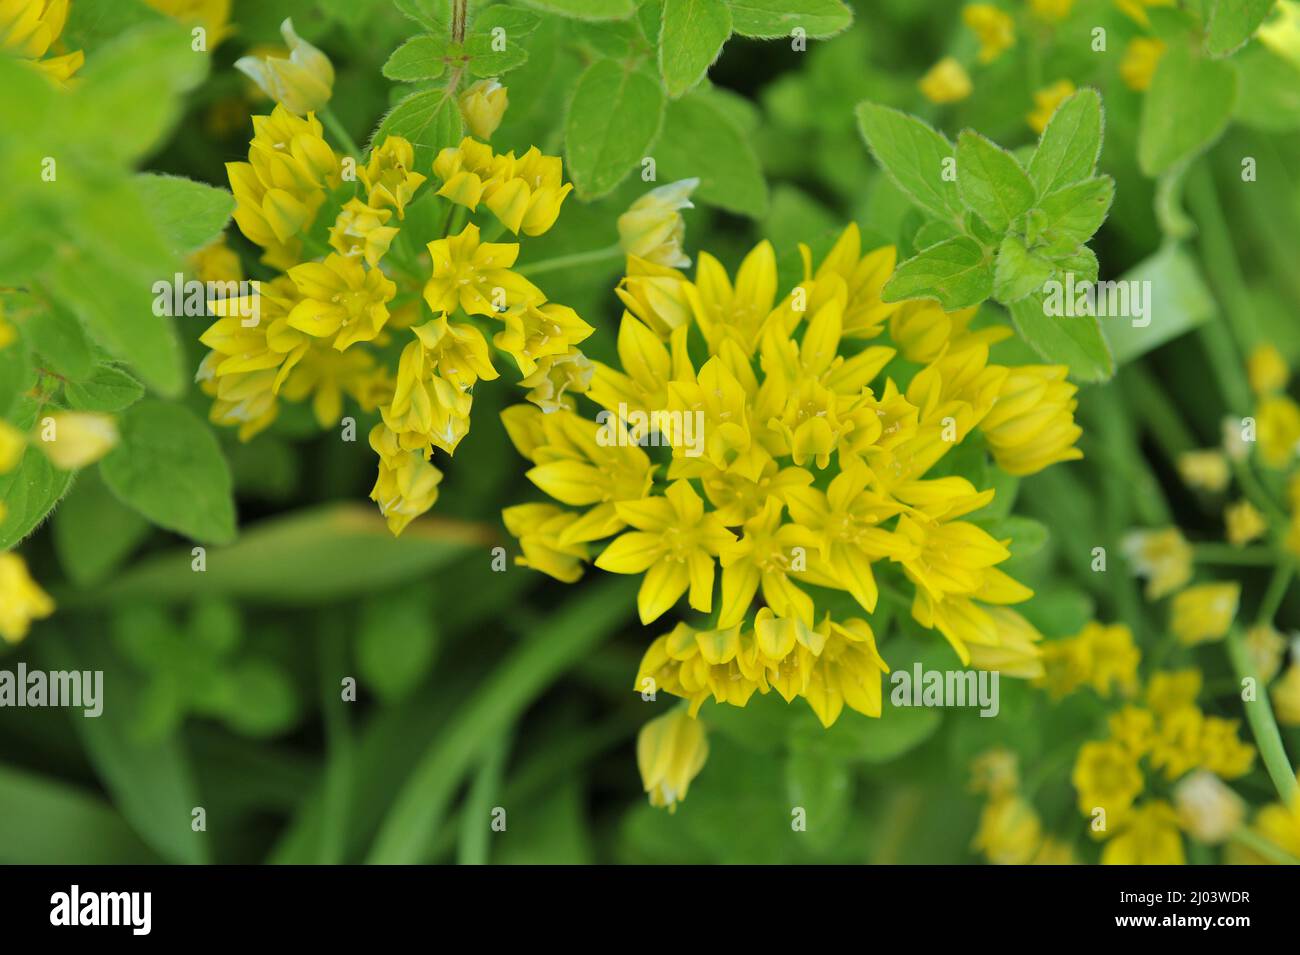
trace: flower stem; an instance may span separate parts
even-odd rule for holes
[[[1260,606],[1257,617],[1257,624],[1270,624],[1275,616],[1290,585],[1296,569],[1294,559],[1286,556],[1276,567]]]
[[[359,162],[362,152],[346,129],[327,105],[321,109],[317,114],[321,120],[343,147],[346,152],[350,154]]]
[[[1193,556],[1195,561],[1209,564],[1255,566],[1272,566],[1279,562],[1279,555],[1271,548],[1266,546],[1240,547],[1228,544],[1206,543],[1193,544]]]
[[[1259,676],[1247,650],[1241,629],[1235,626],[1227,637],[1228,654],[1239,682],[1249,678],[1254,681],[1257,697],[1252,701],[1243,701],[1243,706],[1262,760],[1283,804],[1289,806],[1296,797],[1298,789],[1295,774],[1285,750],[1264,682]]]
[[[514,271],[521,275],[534,275],[579,266],[598,263],[615,259],[622,255],[622,246],[616,243],[610,246],[600,249],[560,256],[521,266]]]

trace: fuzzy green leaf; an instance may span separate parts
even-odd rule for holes
[[[928,248],[899,265],[883,291],[883,301],[892,302],[920,298],[933,298],[938,300],[944,309],[950,311],[979,304],[992,294],[993,271],[980,244],[967,237],[957,237]]]

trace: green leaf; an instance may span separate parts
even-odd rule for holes
[[[509,41],[531,34],[541,25],[541,17],[531,11],[501,3],[481,9],[476,14],[473,23],[473,32],[491,36],[494,30],[499,28],[505,31],[505,37]]]
[[[1034,185],[1012,155],[978,133],[966,129],[959,135],[957,148],[958,190],[964,204],[979,215],[994,232],[1001,235],[1011,223],[1029,209],[1035,198]]]
[[[669,96],[678,98],[698,83],[718,56],[731,33],[732,25],[731,13],[724,0],[664,0],[661,37],[659,45],[659,69]]]
[[[158,601],[189,601],[201,596],[237,598],[250,603],[304,607],[363,595],[423,577],[464,557],[469,549],[488,545],[486,530],[474,524],[430,520],[413,524],[396,540],[375,508],[359,503],[314,508],[264,522],[242,532],[236,544],[208,550],[206,573],[192,572],[190,548],[166,552],[139,562],[95,595],[118,603],[147,599]]]
[[[1057,268],[1053,262],[1036,251],[1029,251],[1020,237],[1009,233],[1000,246],[995,269],[993,292],[995,298],[1005,305],[1022,299],[1043,286]]]
[[[1045,128],[1028,166],[1028,174],[1042,196],[1092,175],[1102,146],[1104,117],[1100,95],[1094,89],[1086,88],[1078,91],[1061,103]]]
[[[701,180],[693,198],[735,213],[759,219],[766,215],[769,201],[768,187],[749,137],[739,128],[716,96],[702,88],[668,104],[662,133],[654,148],[659,180],[666,181],[697,177]]]
[[[204,710],[218,716],[233,730],[246,736],[265,737],[277,735],[292,727],[299,715],[300,703],[297,690],[283,669],[266,660],[250,659],[236,663],[218,679],[215,698],[207,701]]]
[[[129,408],[120,420],[121,443],[100,462],[100,471],[108,487],[122,501],[156,524],[204,543],[224,543],[235,536],[235,516],[229,468],[208,425],[183,406],[150,399]]]
[[[7,550],[25,538],[49,513],[64,495],[72,483],[73,473],[58,470],[37,449],[29,447],[17,468],[5,475],[0,475],[0,501],[5,502],[6,510],[0,522],[0,550]]]
[[[372,689],[387,703],[403,701],[428,676],[438,643],[432,608],[424,590],[408,590],[384,593],[367,601],[362,610],[356,645],[357,662],[363,684]]]
[[[1104,222],[1114,197],[1114,181],[1108,175],[1089,179],[1061,188],[1044,197],[1038,204],[1034,216],[1036,230],[1041,241],[1048,245],[1051,252],[1063,255],[1089,240]]]
[[[613,190],[647,153],[660,128],[664,110],[664,94],[658,83],[646,73],[631,69],[611,59],[601,59],[592,64],[580,77],[569,109],[565,125],[567,165],[579,195],[594,199]]]
[[[230,219],[235,200],[229,191],[182,177],[150,173],[139,173],[134,178],[134,184],[172,251],[178,255],[187,255],[204,247],[219,237]]]
[[[802,29],[807,37],[821,39],[833,36],[847,29],[853,20],[853,11],[840,0],[729,0],[735,32],[743,36],[763,38],[791,37],[796,28]]]
[[[1162,57],[1143,102],[1139,126],[1138,158],[1141,171],[1148,176],[1155,176],[1182,160],[1201,152],[1220,136],[1229,122],[1235,103],[1237,74],[1231,65],[1225,62],[1201,57],[1184,44],[1176,43]]]
[[[32,349],[43,363],[46,368],[68,379],[76,380],[88,377],[94,367],[92,352],[85,333],[76,317],[58,304],[54,304],[51,308],[36,314],[27,322],[25,332]]]
[[[967,237],[958,237],[940,243],[899,264],[883,291],[883,301],[890,302],[919,298],[933,298],[938,300],[944,309],[949,311],[978,304],[988,298],[992,292],[993,271],[980,244]]]
[[[381,69],[382,74],[387,78],[397,81],[412,81],[437,78],[445,72],[446,64],[443,58],[449,53],[449,43],[444,38],[427,35],[421,35],[410,38],[392,53]]]
[[[432,33],[439,34],[445,34],[448,30],[445,14],[447,7],[446,3],[439,0],[393,0],[395,6],[402,14]]]
[[[1151,282],[1150,325],[1141,327],[1124,318],[1104,322],[1104,330],[1118,363],[1131,361],[1162,344],[1191,330],[1213,317],[1216,310],[1214,301],[1201,276],[1195,259],[1180,244],[1170,243],[1152,256],[1136,265],[1122,277],[1122,281]]]
[[[387,114],[372,138],[372,145],[380,145],[390,135],[402,136],[413,144],[417,169],[429,167],[440,148],[457,145],[463,137],[462,119],[456,97],[442,88],[411,93]]]
[[[1049,316],[1044,305],[1044,294],[1040,291],[1010,305],[1011,315],[1020,334],[1046,361],[1068,365],[1072,377],[1085,381],[1104,381],[1112,376],[1114,369],[1114,362],[1096,317],[1088,316]]]
[[[119,412],[130,406],[144,396],[144,387],[130,373],[115,365],[102,363],[96,366],[84,380],[68,382],[64,389],[64,397],[69,407],[75,410],[103,412]]]
[[[1232,53],[1249,39],[1275,6],[1275,0],[1211,0],[1205,40],[1205,49],[1211,56],[1222,57]]]
[[[190,864],[209,862],[209,842],[191,829],[193,807],[201,806],[184,745],[179,736],[142,740],[133,732],[132,719],[135,709],[130,702],[138,699],[139,681],[111,652],[99,632],[93,637],[70,642],[58,634],[46,634],[41,642],[43,660],[51,669],[103,671],[103,712],[96,718],[73,717],[73,722],[95,771],[113,797],[113,801],[141,838],[169,861]]]
[[[853,782],[848,763],[831,753],[814,748],[793,747],[786,759],[786,785],[791,806],[804,809],[805,814],[806,834],[813,847],[819,851],[829,850],[841,836],[848,820],[853,793]]]
[[[71,579],[80,585],[90,585],[102,580],[121,563],[149,533],[149,524],[135,512],[119,502],[106,488],[95,469],[87,469],[79,478],[75,486],[55,514],[53,521],[53,540],[60,563]]]
[[[949,220],[960,217],[965,212],[954,176],[949,175],[950,170],[956,171],[956,155],[952,143],[921,120],[890,107],[864,102],[856,108],[859,128],[876,161],[895,184],[915,202],[939,218]]]
[[[1261,43],[1252,43],[1229,61],[1238,74],[1238,93],[1234,109],[1234,119],[1251,127],[1272,131],[1294,130],[1300,126],[1300,64],[1276,53],[1269,47]]]
[[[494,50],[494,39],[486,33],[469,37],[464,47],[464,51],[469,57],[468,68],[471,75],[484,78],[496,77],[522,66],[527,62],[528,54],[523,45],[517,42],[507,42],[504,50]]]
[[[576,19],[598,21],[627,19],[632,16],[636,9],[635,0],[523,0],[527,6],[562,16]]]

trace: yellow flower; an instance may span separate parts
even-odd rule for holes
[[[1015,20],[1008,14],[994,5],[986,3],[967,4],[962,11],[963,21],[975,34],[980,44],[979,59],[981,63],[991,63],[1015,43]]]
[[[699,184],[699,178],[691,178],[660,186],[639,198],[617,220],[620,243],[625,253],[659,265],[674,268],[690,267],[691,259],[681,250],[686,226],[679,210],[693,208],[689,195]]]
[[[1255,411],[1257,444],[1262,461],[1268,468],[1283,469],[1293,460],[1300,442],[1300,407],[1287,395],[1267,395],[1261,398]]]
[[[401,447],[395,435],[381,422],[370,431],[369,442],[372,448],[380,457],[379,474],[370,496],[379,506],[391,532],[396,536],[416,517],[430,509],[436,501],[443,473],[428,461],[428,452],[421,450],[406,450]]]
[[[737,540],[717,519],[716,513],[705,513],[702,500],[687,481],[679,480],[670,485],[663,497],[651,497],[636,502],[620,502],[615,505],[619,517],[637,530],[622,534],[608,545],[596,561],[596,566],[613,573],[645,574],[638,596],[638,609],[642,623],[648,624],[664,614],[689,590],[689,603],[695,610],[711,612],[715,574],[714,560],[722,547]]]
[[[288,59],[274,56],[244,56],[234,63],[235,68],[250,78],[266,94],[294,114],[304,116],[325,107],[331,98],[334,79],[334,70],[328,56],[296,35],[291,19],[286,17],[279,29],[290,52]]]
[[[329,232],[329,245],[344,257],[361,257],[373,270],[387,252],[392,241],[399,231],[396,227],[386,225],[393,213],[388,209],[374,209],[354,197],[344,205]]]
[[[229,24],[231,0],[144,0],[149,6],[184,23],[198,23],[207,31],[208,49],[213,49],[225,38],[233,32]]]
[[[1116,832],[1107,842],[1100,858],[1103,865],[1183,865],[1186,860],[1176,811],[1164,800],[1151,800],[1127,814],[1120,822]]]
[[[426,177],[411,170],[414,163],[414,149],[410,142],[400,136],[388,135],[379,147],[372,150],[370,159],[366,166],[358,170],[358,176],[367,189],[367,204],[376,209],[390,207],[396,209],[399,220],[403,219],[405,207]]]
[[[778,282],[775,252],[770,242],[763,241],[748,253],[742,262],[733,285],[721,263],[709,253],[700,253],[694,283],[688,283],[684,288],[697,323],[713,355],[719,354],[723,340],[734,341],[747,357],[753,354],[775,303]]]
[[[309,262],[291,268],[287,273],[302,297],[289,314],[288,325],[315,338],[325,339],[341,351],[358,342],[371,341],[377,337],[389,318],[387,304],[396,294],[396,285],[377,269],[368,269],[355,259],[331,253],[323,263]]]
[[[1077,793],[1079,810],[1087,816],[1099,808],[1105,810],[1107,828],[1111,829],[1131,808],[1144,786],[1143,776],[1138,767],[1137,756],[1126,747],[1114,741],[1091,741],[1083,744],[1076,759],[1071,778]]]
[[[889,334],[907,360],[923,364],[934,363],[948,350],[956,351],[973,344],[990,345],[1014,335],[1011,329],[1003,325],[991,325],[976,331],[969,330],[968,326],[978,311],[978,306],[947,313],[934,300],[915,300],[902,303],[889,317]]]
[[[707,760],[709,749],[703,725],[680,707],[645,724],[639,732],[637,742],[637,761],[644,789],[649,795],[651,805],[675,812],[676,804],[686,797],[691,781],[697,776]]]
[[[1026,120],[1034,131],[1041,134],[1059,106],[1076,91],[1074,83],[1067,79],[1062,79],[1038,91],[1033,94],[1035,108],[1026,115]]]
[[[1030,7],[1033,13],[1040,18],[1047,21],[1058,21],[1064,19],[1071,11],[1074,0],[1030,0]]]
[[[238,282],[243,280],[244,274],[238,254],[227,246],[224,232],[219,238],[190,256],[189,265],[194,277],[201,282]]]
[[[119,436],[115,420],[110,415],[87,412],[56,412],[42,418],[32,440],[55,466],[63,470],[77,470],[98,461],[118,443]]]
[[[1066,380],[1068,367],[1031,365],[1014,368],[1007,377],[992,408],[979,424],[998,466],[1012,475],[1022,476],[1036,473],[1054,463],[1083,458],[1083,452],[1074,446],[1082,432],[1074,420],[1076,386]]]
[[[72,76],[84,62],[84,53],[79,51],[46,59],[46,55],[62,33],[69,8],[68,0],[0,0],[0,51],[31,62],[54,81],[61,84]]]
[[[1175,526],[1158,531],[1132,531],[1123,538],[1121,545],[1125,555],[1137,575],[1147,577],[1146,594],[1147,600],[1156,600],[1181,588],[1192,578],[1192,549]]]
[[[1170,629],[1185,646],[1220,639],[1225,636],[1237,613],[1240,591],[1240,583],[1232,582],[1195,585],[1185,590],[1175,596],[1172,603]]]
[[[0,475],[8,473],[17,467],[27,447],[27,437],[18,429],[4,420],[0,418]]]
[[[493,157],[491,176],[484,184],[483,201],[503,225],[516,235],[521,231],[530,236],[541,235],[550,229],[557,219],[564,200],[573,188],[572,183],[563,183],[561,159],[557,156],[546,156],[536,147],[532,147],[523,156],[516,158],[513,152]]]
[[[1277,719],[1281,724],[1289,726],[1300,726],[1300,663],[1291,663],[1283,674],[1271,688],[1271,699]]]
[[[535,374],[539,359],[563,355],[594,333],[595,329],[580,318],[572,308],[554,303],[539,305],[526,305],[513,308],[502,316],[506,327],[492,337],[494,345],[514,358],[523,376]]]
[[[995,748],[979,754],[971,763],[972,778],[970,788],[972,792],[985,794],[992,798],[1009,795],[1017,791],[1020,782],[1017,757],[1012,751],[1002,748]]]
[[[496,79],[484,79],[471,84],[458,98],[458,103],[463,120],[471,135],[483,140],[488,140],[499,126],[508,105],[508,92]]]
[[[992,799],[984,807],[972,845],[973,850],[983,853],[991,863],[1002,865],[1023,865],[1029,862],[1039,848],[1042,838],[1041,820],[1031,805],[1020,796],[1011,795]]]
[[[1289,804],[1274,803],[1261,808],[1256,814],[1250,828],[1252,832],[1294,858],[1300,858],[1300,796],[1295,796]],[[1241,861],[1253,864],[1274,864],[1276,859],[1249,851]]]
[[[692,307],[686,291],[690,284],[681,273],[674,269],[654,264],[630,255],[627,260],[627,272],[615,291],[629,313],[643,323],[661,338],[668,338],[674,329],[688,326],[692,317]]]
[[[1194,838],[1205,844],[1216,845],[1228,840],[1245,821],[1245,802],[1211,772],[1201,770],[1190,774],[1178,783],[1174,791],[1174,800],[1181,826]]]
[[[1244,642],[1247,653],[1259,678],[1268,684],[1279,671],[1286,648],[1286,642],[1282,635],[1270,624],[1264,623],[1250,627],[1246,632]]]
[[[1120,744],[1136,759],[1149,753],[1155,741],[1155,714],[1150,710],[1131,705],[1127,705],[1108,717],[1107,723],[1111,739]]]
[[[1144,91],[1149,87],[1158,65],[1166,50],[1166,44],[1158,38],[1137,37],[1130,40],[1124,52],[1119,68],[1120,75],[1126,86],[1135,91]]]
[[[1115,0],[1116,6],[1127,16],[1144,26],[1148,26],[1150,21],[1146,9],[1153,7],[1170,7],[1175,5],[1176,0]]]
[[[991,616],[997,626],[998,641],[996,645],[977,644],[973,643],[968,647],[971,665],[981,670],[995,670],[1006,676],[1029,679],[1038,679],[1044,676],[1043,653],[1040,644],[1042,636],[1023,616],[1006,607],[988,607],[985,612]]]
[[[1191,488],[1211,493],[1220,493],[1229,485],[1231,475],[1227,459],[1221,451],[1213,449],[1184,452],[1178,456],[1177,467],[1182,480]]]
[[[1224,514],[1227,541],[1235,546],[1243,546],[1263,536],[1269,528],[1264,516],[1247,500],[1243,499],[1226,506]]]
[[[919,91],[930,101],[937,104],[945,104],[961,101],[969,96],[973,88],[969,75],[962,65],[955,58],[948,56],[938,61],[924,74],[918,82]]]
[[[437,194],[475,212],[481,200],[487,183],[493,177],[494,155],[490,146],[476,141],[471,137],[465,137],[457,147],[444,147],[435,159],[433,169],[435,176],[443,182]]]
[[[769,497],[762,512],[745,523],[743,536],[737,541],[721,548],[719,558],[722,569],[722,601],[719,611],[718,627],[725,628],[735,626],[747,618],[754,598],[761,586],[765,603],[780,617],[798,619],[806,626],[813,626],[813,602],[790,578],[791,564],[796,548],[808,544],[812,534],[796,524],[782,524],[782,502]]]
[[[568,532],[579,519],[579,515],[545,503],[516,505],[503,510],[502,517],[509,532],[519,540],[523,555],[516,558],[518,566],[530,567],[566,583],[576,582],[583,575],[583,565],[589,558],[588,545],[579,541],[568,540]]]
[[[27,635],[32,620],[48,617],[53,613],[55,606],[53,601],[30,576],[25,563],[19,555],[13,552],[0,552],[0,636],[10,643],[17,643]]]
[[[589,389],[594,370],[592,363],[578,349],[570,347],[565,353],[543,355],[538,358],[535,370],[519,382],[520,387],[529,389],[525,398],[549,414],[562,409],[572,409],[575,403],[572,395],[584,393]]]
[[[1248,378],[1251,389],[1256,395],[1261,396],[1281,391],[1285,388],[1290,377],[1290,371],[1285,359],[1277,348],[1268,342],[1255,347],[1248,356],[1247,365]]]
[[[1074,637],[1043,642],[1042,648],[1044,673],[1041,683],[1056,697],[1067,695],[1085,685],[1090,686],[1100,695],[1108,697],[1118,689],[1126,697],[1136,692],[1138,667],[1141,657],[1130,629],[1124,624],[1104,625],[1094,621],[1089,623]]]
[[[545,301],[545,295],[534,285],[510,270],[518,256],[518,243],[480,243],[478,226],[470,222],[459,235],[431,241],[427,245],[432,261],[432,274],[424,288],[424,299],[435,313],[452,313],[458,306],[470,315],[496,315],[513,307],[539,305]]]
[[[1146,691],[1146,702],[1154,713],[1163,716],[1189,706],[1194,705],[1202,687],[1202,677],[1200,671],[1193,667],[1176,671],[1161,671],[1151,675]]]

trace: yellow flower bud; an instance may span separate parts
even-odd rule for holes
[[[1235,546],[1242,546],[1262,536],[1267,530],[1268,526],[1262,514],[1247,500],[1243,499],[1227,506],[1224,515],[1227,541]]]
[[[459,105],[462,117],[471,135],[481,140],[488,140],[499,126],[508,105],[508,90],[495,79],[484,79],[473,84],[460,94]]]
[[[681,250],[686,226],[679,210],[693,208],[689,195],[699,184],[699,178],[691,178],[660,186],[635,201],[617,221],[620,243],[625,253],[665,267],[685,268],[690,266],[691,260]]]
[[[1198,584],[1179,593],[1173,599],[1170,629],[1185,646],[1219,639],[1225,636],[1236,615],[1240,593],[1240,585],[1235,582]]]
[[[671,712],[644,724],[637,737],[637,760],[644,787],[653,806],[666,807],[673,813],[677,803],[686,797],[690,782],[697,776],[708,758],[708,743],[703,725],[679,706]]]
[[[1146,594],[1147,600],[1156,600],[1177,590],[1190,580],[1192,572],[1192,550],[1176,526],[1157,531],[1135,531],[1126,535],[1120,543],[1125,556],[1137,574],[1147,578]]]
[[[932,66],[918,82],[918,87],[924,96],[932,102],[938,104],[957,102],[969,96],[973,88],[969,75],[959,62],[952,57],[945,57]]]
[[[30,62],[61,86],[84,63],[84,54],[80,51],[61,56],[44,58],[62,33],[68,13],[68,0],[9,0],[0,3],[0,53],[9,54]]]
[[[1223,453],[1217,450],[1197,450],[1182,453],[1177,460],[1177,467],[1182,480],[1191,488],[1212,493],[1222,492],[1227,486],[1230,480],[1230,473],[1227,460]]]
[[[1251,389],[1258,395],[1262,395],[1280,391],[1286,387],[1290,374],[1286,361],[1277,348],[1271,344],[1266,343],[1255,347],[1247,358],[1247,372]]]
[[[1279,672],[1286,649],[1286,642],[1282,635],[1270,624],[1264,623],[1252,627],[1246,631],[1244,644],[1248,655],[1259,677],[1267,684]]]
[[[1270,693],[1277,721],[1287,726],[1300,726],[1300,664],[1292,663],[1277,682],[1270,689]]]
[[[63,470],[76,470],[98,461],[118,443],[119,435],[114,419],[106,414],[83,412],[58,412],[43,418],[33,439],[52,464]]]
[[[54,602],[30,577],[25,563],[17,553],[3,551],[0,555],[0,636],[10,643],[16,643],[25,637],[32,620],[47,617],[54,611]]]
[[[244,56],[235,62],[234,67],[249,77],[269,96],[290,111],[300,116],[322,109],[331,99],[334,72],[331,62],[325,54],[296,35],[291,18],[286,18],[281,25],[281,32],[290,51],[289,59],[273,56]]]
[[[980,43],[979,59],[980,63],[991,63],[1015,43],[1015,22],[1011,16],[994,5],[986,3],[977,3],[965,6],[961,15],[966,26],[973,31]]]
[[[984,808],[972,846],[974,850],[981,852],[994,864],[1022,865],[1029,861],[1039,846],[1042,835],[1040,818],[1030,804],[1018,796],[1006,796],[989,801]]]
[[[1174,801],[1182,827],[1197,840],[1210,845],[1220,844],[1230,838],[1244,821],[1245,803],[1214,774],[1205,770],[1199,770],[1187,776],[1175,786]]]
[[[1069,80],[1063,79],[1033,94],[1035,109],[1025,116],[1028,123],[1037,133],[1041,134],[1061,103],[1075,92],[1075,85]]]
[[[0,474],[4,474],[13,470],[18,464],[26,448],[27,440],[24,434],[4,420],[0,418]]]
[[[1138,37],[1131,40],[1126,47],[1119,68],[1120,76],[1126,86],[1135,91],[1142,91],[1148,88],[1160,61],[1166,49],[1165,43],[1159,39],[1143,37]]]

